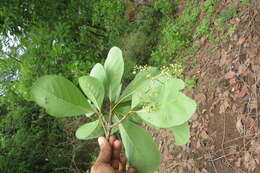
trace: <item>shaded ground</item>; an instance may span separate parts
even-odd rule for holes
[[[200,50],[196,53],[196,63],[187,65],[186,69],[188,77],[195,77],[197,83],[195,88],[191,91],[186,91],[187,94],[195,99],[199,104],[198,111],[190,121],[191,131],[191,143],[183,147],[175,147],[174,140],[170,132],[166,130],[155,131],[151,131],[162,153],[162,163],[158,173],[180,173],[184,172],[199,173],[246,173],[253,172],[260,163],[260,120],[259,116],[260,98],[260,94],[259,90],[260,84],[260,2],[256,0],[254,5],[249,6],[239,5],[242,10],[239,16],[230,19],[229,24],[239,28],[227,40],[219,42],[213,42],[208,39],[202,38],[196,42],[201,46]],[[227,31],[223,30],[215,33],[215,37],[222,35]],[[220,5],[219,11],[225,7]],[[218,25],[217,21],[214,25]]]

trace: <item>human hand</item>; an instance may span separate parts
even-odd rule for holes
[[[100,148],[100,152],[98,157],[95,163],[92,167],[91,169],[91,173],[137,173],[135,169],[133,168],[129,168],[127,172],[126,169],[127,158],[121,156],[122,143],[121,141],[116,139],[116,137],[112,136],[111,136],[108,142],[104,137],[100,137],[99,136],[98,141]]]

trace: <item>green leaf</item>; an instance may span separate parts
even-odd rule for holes
[[[94,122],[87,123],[79,127],[76,132],[76,137],[79,139],[86,140],[90,139],[97,138],[104,135],[104,131],[101,124],[99,120],[95,120],[97,121],[92,121]]]
[[[129,104],[121,104],[115,108],[115,112],[120,115],[123,115],[127,113],[131,110],[131,108]]]
[[[85,115],[86,117],[90,117],[95,113],[93,112],[89,113],[86,113]]]
[[[89,76],[84,76],[79,78],[79,84],[81,88],[85,94],[93,103],[98,109],[99,110],[101,110],[102,102],[103,104],[104,94],[104,87],[100,81],[93,77]]]
[[[108,89],[107,87],[108,95],[110,101],[115,101],[120,86],[121,80],[124,70],[124,63],[122,55],[122,51],[118,48],[116,47],[112,47],[109,52],[106,60],[104,66],[107,76],[107,81]]]
[[[121,93],[122,88],[122,84],[120,84],[118,89],[116,93],[116,99],[117,101]]]
[[[187,122],[183,124],[178,126],[173,126],[175,127],[170,128],[175,137],[175,143],[177,146],[181,146],[187,144],[189,142],[190,136],[190,131],[188,122]]]
[[[151,79],[144,81],[143,87],[141,87],[135,91],[132,97],[132,108],[136,107],[137,105],[152,102],[154,102],[154,100],[158,100],[158,98],[156,97],[154,97],[157,92],[158,94],[158,88],[159,90],[161,86],[171,78],[164,76],[160,74],[156,76],[151,78]]]
[[[156,68],[152,67],[146,70],[142,71],[139,72],[134,79],[126,88],[123,92],[119,99],[119,103],[126,101],[132,100],[131,99],[131,97],[134,93],[136,91],[142,87],[144,87],[148,80],[151,80],[151,78],[158,74],[158,70]]]
[[[100,82],[104,84],[104,88],[106,85],[106,73],[104,68],[102,64],[98,63],[92,68],[92,69],[90,73],[90,76],[94,77],[100,81]]]
[[[137,172],[144,173],[153,173],[158,167],[160,163],[160,154],[155,143],[154,142],[152,138],[146,130],[129,121],[125,120],[124,122],[119,125],[119,128],[120,132],[126,152],[126,155],[129,161],[130,166],[136,168]]]
[[[90,117],[95,114],[95,112],[91,112],[89,113],[85,113],[85,116],[89,118]],[[91,104],[90,105],[94,111],[96,109],[94,105],[90,102],[90,100],[87,101]]]
[[[119,131],[119,127],[117,125],[116,127],[114,127],[111,129],[111,133],[112,135],[115,134]]]
[[[70,81],[63,77],[55,75],[48,75],[40,78],[35,82],[33,86],[31,91],[33,100],[39,105],[45,108],[48,113],[53,116],[58,117],[66,117],[79,115],[87,113],[94,112],[90,105],[88,101],[80,91],[80,90],[73,85]]]
[[[179,79],[171,79],[161,86],[156,88],[156,94],[152,96],[152,102],[142,110],[137,112],[140,117],[145,121],[157,127],[164,128],[168,128],[180,125],[184,123],[189,120],[196,109],[196,102],[191,99],[178,90],[183,89],[184,85]]]

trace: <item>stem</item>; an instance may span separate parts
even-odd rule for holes
[[[113,107],[111,111],[113,111],[116,107],[117,106],[121,103],[121,100],[119,100]]]
[[[100,112],[96,112],[97,116],[98,115],[100,122],[101,120],[102,127],[103,127],[106,138],[108,138],[109,134],[107,128],[106,128],[108,123],[107,122],[104,118],[102,113]]]
[[[111,128],[112,130],[111,126],[112,122],[113,111],[111,102],[110,101],[109,112],[109,117],[108,119],[107,130],[106,138],[108,141],[111,133]]]
[[[130,111],[126,114],[124,115],[122,119],[121,119],[115,123],[109,126],[109,128],[112,128],[117,126],[125,120],[131,113],[136,112],[134,111],[130,110],[132,111]]]
[[[108,120],[109,126],[112,124],[112,110],[113,112],[112,108],[111,110],[112,106],[110,102],[109,115],[109,122]]]

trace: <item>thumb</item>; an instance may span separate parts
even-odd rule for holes
[[[103,137],[99,137],[98,140],[98,141],[100,148],[100,152],[98,157],[96,161],[97,162],[106,163],[110,163],[112,154],[112,150],[111,146],[107,140]]]

